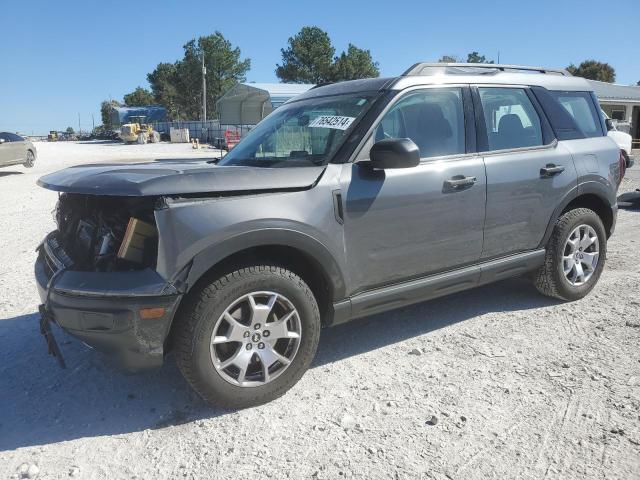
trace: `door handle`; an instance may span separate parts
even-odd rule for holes
[[[453,177],[444,181],[445,188],[452,189],[462,189],[460,188],[471,186],[477,182],[477,178],[472,176],[457,175]]]
[[[555,164],[547,164],[546,166],[540,169],[540,176],[543,177],[551,177],[560,173],[564,171],[565,167],[561,165],[556,166]]]

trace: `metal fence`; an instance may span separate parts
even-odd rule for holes
[[[218,138],[224,138],[224,133],[227,129],[239,132],[243,137],[254,125],[221,125],[217,120],[205,121],[184,121],[162,122],[157,122],[153,124],[154,129],[162,134],[169,135],[171,128],[188,129],[190,138],[192,139],[197,138],[202,143],[213,143]]]

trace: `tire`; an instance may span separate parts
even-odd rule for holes
[[[143,132],[138,135],[137,143],[140,144],[147,144],[148,140],[148,134]]]
[[[32,150],[27,150],[27,154],[25,162],[24,161],[23,166],[27,168],[31,168],[34,166],[35,160],[35,156]]]
[[[317,302],[307,284],[295,274],[281,267],[273,265],[258,265],[240,269],[221,276],[210,283],[193,292],[186,298],[177,320],[174,339],[178,367],[192,388],[208,403],[229,409],[244,408],[263,404],[281,396],[297,382],[308,368],[315,355],[320,335],[320,316]],[[252,334],[248,339],[247,331],[242,332],[244,337],[235,342],[227,339],[237,337],[230,323],[224,337],[220,335],[221,325],[227,323],[226,313],[238,308],[233,314],[240,318],[247,297],[259,298],[263,293],[268,300],[271,294],[278,296],[277,304],[269,310],[269,319],[278,318],[276,309],[294,308],[297,313],[291,317],[298,329],[298,339],[289,339],[290,331],[284,340],[276,340],[277,335],[267,331],[273,323],[264,322],[259,332],[262,336],[262,348],[255,338],[253,325],[241,326]],[[267,365],[266,374],[261,360],[266,353],[265,344],[268,334],[271,342],[283,342],[289,345],[282,356],[292,353],[286,366],[278,360]],[[245,369],[247,376],[233,364],[225,370],[221,369],[226,360],[218,358],[223,356],[219,349],[229,349],[228,358],[246,354],[251,356],[250,362]],[[254,383],[250,387],[236,384],[242,373],[245,382]],[[251,307],[249,318],[257,318],[256,310]],[[285,332],[293,325],[285,323]],[[253,351],[249,350],[247,343],[252,343]],[[214,345],[221,338],[223,343]]]
[[[154,131],[149,135],[149,142],[152,143],[158,143],[160,140],[160,135],[158,132]]]
[[[566,301],[573,301],[585,297],[595,286],[603,270],[606,260],[606,249],[607,235],[601,219],[594,211],[586,208],[578,208],[567,212],[558,219],[546,248],[545,262],[535,274],[534,281],[537,290],[544,295]],[[574,282],[573,268],[568,274],[564,272],[572,263],[566,263],[564,259],[574,255],[564,256],[570,252],[569,239],[580,226],[579,232],[585,232],[590,228],[597,238],[597,247],[594,240],[593,245],[582,250],[576,249],[575,254],[580,256],[593,255],[590,251],[596,248],[597,252],[596,264],[588,278],[581,283],[577,275]],[[589,271],[581,266],[579,266],[585,274]]]

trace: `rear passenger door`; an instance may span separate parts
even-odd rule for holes
[[[345,209],[344,228],[349,274],[355,291],[391,284],[477,262],[482,249],[482,233],[485,210],[485,172],[481,157],[476,154],[472,104],[469,87],[417,88],[402,94],[373,125],[373,129],[354,163],[343,167],[341,181]],[[390,138],[411,138],[420,149],[421,163],[414,168],[374,170],[367,166],[370,150],[375,142]]]
[[[557,143],[550,126],[541,108],[527,87],[478,86],[474,91],[474,102],[479,133],[479,150],[483,152],[487,178],[487,203],[482,260],[535,249],[543,239],[548,223],[556,207],[569,192],[577,187],[577,176],[572,156],[565,147]]]

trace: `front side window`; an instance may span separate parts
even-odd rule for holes
[[[571,91],[567,92],[555,91],[550,92],[562,106],[572,117],[583,134],[589,138],[591,137],[604,136],[600,125],[600,119],[589,92],[579,92]]]
[[[487,138],[489,150],[497,150],[518,148],[539,146],[543,145],[543,138],[540,118],[524,89],[510,88],[488,88],[479,87],[479,93],[484,115],[487,132]]]
[[[439,88],[418,91],[410,93],[397,102],[384,116],[374,131],[375,141],[391,138],[409,138],[419,147],[421,158],[425,158],[459,154],[465,153],[465,134],[462,92],[461,88]]]
[[[329,162],[337,150],[378,95],[364,93],[312,98],[283,105],[258,124],[247,136],[220,161],[218,165],[229,166],[281,167],[315,166],[324,165]]]

